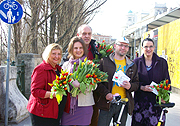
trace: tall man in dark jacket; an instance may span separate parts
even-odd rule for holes
[[[88,51],[88,55],[87,56],[89,60],[91,60],[95,58],[95,54],[99,56],[100,55],[96,47],[95,40],[91,39],[92,37],[92,30],[90,26],[85,24],[81,25],[78,29],[77,36],[81,37],[85,43],[87,47]],[[93,114],[91,122],[91,126],[97,126],[99,113],[99,110],[94,104],[93,109]],[[67,55],[68,57],[68,53],[67,53],[62,57],[61,64],[61,65],[66,61],[68,60]],[[96,97],[95,95],[97,94],[93,93],[94,97]],[[95,101],[96,103],[96,100]]]
[[[128,113],[131,115],[134,108],[134,103],[131,92],[135,91],[139,88],[138,75],[137,66],[132,61],[128,59],[126,55],[129,49],[129,42],[126,38],[122,37],[121,39],[117,40],[114,46],[115,50],[115,52],[113,53],[108,57],[101,59],[99,68],[103,71],[108,73],[108,82],[99,83],[97,88],[96,90],[100,95],[98,100],[96,104],[100,111],[98,123],[98,126],[109,126],[110,122],[113,117],[113,122],[116,122],[120,112],[122,105],[112,104],[107,101],[113,101],[113,95],[117,93],[121,95],[121,98],[126,98],[126,96],[129,100],[128,104],[125,106],[121,119],[121,126],[126,126],[127,114]],[[113,76],[115,72],[119,71],[119,70],[123,71],[130,79],[130,81],[123,81],[122,85],[120,86],[115,82],[112,81]]]
[[[95,42],[96,40],[91,39],[92,37],[92,30],[90,26],[86,24],[81,25],[78,29],[77,36],[81,37],[85,43],[87,47],[88,51],[88,56],[87,56],[89,60],[91,60],[95,58],[95,54],[100,55],[96,47],[96,43]],[[63,57],[62,58],[60,65],[61,66],[64,62],[68,60],[67,55],[68,57],[68,54],[67,49]]]
[[[95,40],[91,39],[92,37],[92,30],[90,26],[86,25],[81,25],[78,29],[77,37],[78,36],[80,36],[82,38],[86,45],[88,50],[88,54],[87,56],[89,60],[91,60],[95,58],[95,54],[100,55],[98,51],[97,50],[95,42]],[[98,121],[99,111],[97,107],[95,106],[97,105],[93,105],[93,113],[90,126],[97,126]],[[94,97],[96,97],[96,94],[93,92]],[[96,103],[96,98],[95,101]]]

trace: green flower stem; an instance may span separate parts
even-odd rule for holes
[[[161,105],[161,96],[159,96],[159,105]]]

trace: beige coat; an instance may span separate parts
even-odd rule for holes
[[[85,96],[83,93],[79,93],[78,96],[78,106],[90,106],[95,104],[92,91],[89,92],[88,88],[85,92],[86,94]],[[69,73],[72,64],[68,61],[67,61],[63,64],[62,69],[68,71]]]

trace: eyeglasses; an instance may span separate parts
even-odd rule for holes
[[[142,48],[149,49],[147,48],[151,49],[155,46],[145,46]]]
[[[115,44],[121,47],[125,46],[123,47],[127,48],[130,47],[128,45],[118,44],[117,43]]]

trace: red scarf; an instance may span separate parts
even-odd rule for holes
[[[91,51],[91,45],[89,43],[88,52],[88,56],[87,54],[88,60],[93,60],[94,59],[93,55]]]

